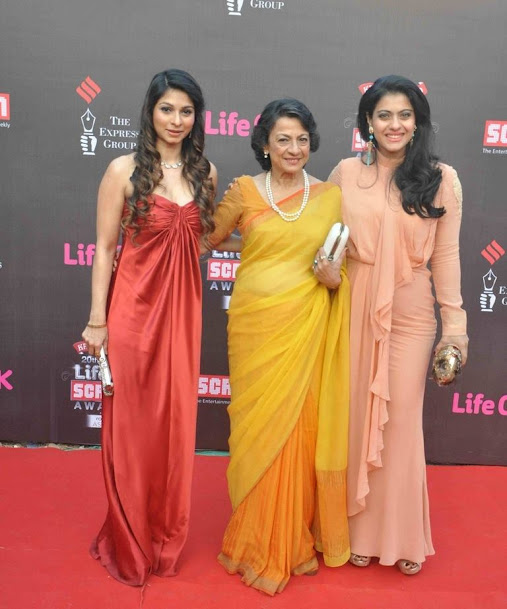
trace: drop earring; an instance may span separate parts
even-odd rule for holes
[[[264,151],[264,158],[267,159],[269,155],[267,151]]]
[[[373,163],[375,159],[374,152],[374,131],[372,126],[370,123],[369,128],[369,137],[368,141],[366,145],[366,165],[369,166]]]

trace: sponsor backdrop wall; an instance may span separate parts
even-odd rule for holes
[[[462,180],[464,195],[462,236],[463,294],[469,315],[470,359],[465,372],[454,387],[439,389],[429,381],[424,414],[428,459],[433,462],[507,464],[505,433],[507,429],[506,341],[507,293],[506,175],[507,171],[507,85],[504,65],[507,6],[503,0],[455,0],[348,2],[333,0],[249,0],[125,1],[7,0],[0,25],[0,164],[2,174],[0,238],[0,440],[98,444],[100,435],[101,394],[96,361],[81,350],[80,335],[89,311],[90,270],[94,252],[96,191],[100,179],[111,158],[134,150],[141,102],[153,73],[172,66],[188,70],[199,80],[207,97],[207,155],[218,166],[220,193],[234,176],[259,172],[248,141],[256,117],[268,100],[293,95],[308,104],[319,123],[323,145],[311,159],[310,172],[324,180],[338,160],[356,153],[362,145],[355,132],[355,113],[361,93],[377,76],[398,72],[418,82],[430,101],[440,156],[456,168]],[[226,311],[239,260],[236,255],[216,252],[202,263],[204,294],[204,329],[199,396],[198,448],[227,448],[229,383],[226,353]]]

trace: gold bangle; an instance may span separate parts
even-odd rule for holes
[[[88,323],[87,326],[88,327],[96,329],[104,328],[107,327],[107,323],[101,324],[94,324]]]

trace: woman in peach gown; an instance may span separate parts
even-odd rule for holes
[[[321,247],[332,224],[341,219],[341,194],[338,187],[309,176],[304,169],[311,152],[319,147],[314,117],[300,101],[287,99],[273,101],[264,109],[252,137],[252,144],[263,173],[239,178],[218,207],[214,217],[217,228],[209,242],[219,242],[237,226],[243,238],[242,257],[229,309],[228,340],[232,399],[228,410],[231,422],[230,448],[231,459],[227,474],[233,512],[225,533],[219,560],[229,574],[240,573],[244,583],[271,595],[282,591],[292,575],[315,574],[318,568],[316,550],[323,552],[325,565],[338,566],[348,561],[349,553],[345,484],[348,402],[348,281],[339,259],[335,264],[337,279],[329,282],[329,263]]]
[[[432,128],[428,102],[415,83],[402,77],[388,76],[379,79],[361,98],[358,114],[358,125],[364,140],[371,143],[361,158],[351,158],[340,162],[328,178],[342,188],[344,221],[351,228],[347,258],[351,289],[351,393],[348,472],[348,511],[353,565],[364,567],[376,556],[383,565],[397,565],[404,574],[417,574],[425,557],[434,553],[430,528],[422,422],[423,399],[428,366],[436,331],[432,280],[442,320],[442,335],[435,349],[452,343],[461,349],[464,365],[467,355],[466,315],[461,307],[459,245],[462,196],[460,183],[454,169],[438,162],[431,149]]]

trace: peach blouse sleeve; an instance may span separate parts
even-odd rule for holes
[[[462,191],[460,182],[455,170],[450,167],[444,167],[441,188],[440,205],[446,208],[446,213],[438,219],[435,240],[435,245],[430,261],[437,301],[440,307],[443,335],[465,335],[467,326],[466,313],[462,308],[461,283],[461,274],[459,252],[459,238],[462,209]]]
[[[340,160],[340,163],[334,167],[334,168],[331,172],[328,178],[328,181],[333,183],[337,185],[341,188],[342,184],[342,163]]]

